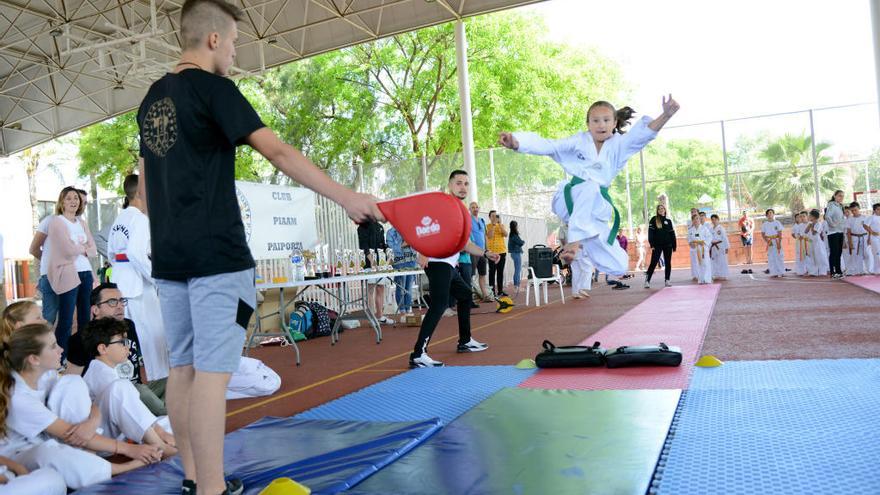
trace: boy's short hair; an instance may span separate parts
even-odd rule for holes
[[[872,206],[872,210],[877,209],[879,206],[880,208],[880,203],[874,203]]]
[[[769,208],[765,211],[765,215],[770,214],[768,213],[773,212],[775,215],[775,210],[771,208]]]
[[[852,209],[860,209],[860,205],[859,203],[854,201],[855,202],[850,203],[849,207]]]
[[[224,27],[223,22],[228,19],[237,22],[243,20],[243,14],[240,8],[223,0],[186,0],[181,9],[180,22],[181,44],[184,50],[196,48],[205,38],[209,34],[213,32],[220,32]]]
[[[810,217],[817,218],[817,220],[820,216],[820,213],[818,209],[814,209],[809,212]]]
[[[719,215],[715,214],[712,214],[710,218],[711,219],[717,219],[721,220],[720,219]]]
[[[83,334],[82,338],[84,346],[88,355],[92,358],[96,357],[98,354],[97,348],[99,344],[109,345],[115,336],[120,335],[127,338],[128,332],[128,324],[123,320],[119,320],[109,317],[92,320],[82,329]]]

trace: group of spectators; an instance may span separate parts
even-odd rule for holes
[[[793,224],[788,234],[794,239],[794,273],[800,276],[829,276],[835,279],[849,275],[880,274],[880,203],[872,205],[872,214],[863,216],[859,202],[843,204],[844,192],[838,189],[821,212],[817,209],[794,212],[792,216]],[[728,235],[716,214],[707,219],[706,213],[691,208],[691,222],[688,227],[688,243],[691,253],[692,279],[701,283],[727,278],[727,255],[729,248]],[[652,251],[646,272],[645,287],[649,287],[652,276],[658,264],[665,267],[665,285],[669,285],[672,253],[677,249],[676,233],[672,222],[668,217],[665,205],[657,205],[656,215],[648,222],[646,237],[640,226],[637,230],[638,271],[643,268],[646,257],[646,241]],[[773,209],[767,209],[760,230],[760,235],[767,247],[768,267],[764,272],[772,277],[783,277],[786,271],[792,271],[785,268],[784,228]],[[739,238],[742,244],[746,265],[752,265],[755,230],[755,223],[744,210],[737,223]],[[742,274],[753,274],[752,268],[743,268]]]
[[[483,256],[476,256],[463,251],[459,254],[457,270],[463,280],[473,285],[478,299],[484,302],[493,302],[495,297],[508,296],[505,284],[505,271],[508,254],[513,263],[512,287],[519,287],[521,283],[522,260],[524,241],[520,235],[518,221],[511,221],[505,226],[496,210],[489,211],[489,224],[481,217],[479,204],[475,201],[468,204],[471,215],[471,230],[470,241],[480,248],[499,254],[499,260],[495,262]],[[377,250],[391,249],[394,256],[392,265],[395,270],[417,269],[418,265],[418,255],[393,226],[386,231],[380,222],[366,222],[358,225],[358,247],[366,254]],[[413,315],[413,287],[417,278],[415,274],[397,276],[391,281],[384,279],[374,282],[371,309],[381,324],[393,325],[396,321],[384,314],[385,289],[388,285],[393,284],[395,301],[402,323],[407,316]],[[454,298],[444,314],[449,317],[455,315]],[[474,301],[471,307],[479,307]]]
[[[110,230],[107,256],[113,258],[117,269],[111,272],[114,280],[121,280],[122,286],[109,282],[97,283],[90,258],[97,256],[96,243],[82,215],[85,207],[85,192],[72,186],[61,189],[54,212],[39,223],[29,251],[40,262],[40,278],[37,284],[43,305],[27,298],[3,307],[0,325],[0,494],[61,493],[107,479],[111,476],[177,454],[177,446],[167,417],[166,386],[169,371],[168,354],[160,315],[132,311],[132,306],[156,291],[149,274],[149,266],[134,268],[139,262],[149,264],[149,227],[138,192],[138,175],[126,177],[124,209]],[[241,398],[272,394],[280,385],[280,376],[257,360],[243,357],[238,371],[230,379],[226,398]],[[131,460],[112,463],[93,453],[119,454]],[[128,274],[137,278],[139,291],[135,292]],[[133,216],[143,217],[143,223],[133,222]],[[140,236],[145,239],[136,246],[134,240]]]

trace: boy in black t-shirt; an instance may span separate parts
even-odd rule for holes
[[[194,493],[197,482],[200,494],[239,493],[244,489],[238,480],[223,480],[223,440],[225,421],[225,391],[229,378],[238,366],[247,327],[255,306],[254,262],[248,247],[235,192],[235,147],[244,144],[252,146],[287,176],[342,205],[354,221],[383,220],[373,197],[355,192],[333,181],[294,148],[282,142],[265,125],[231,80],[226,78],[234,60],[240,9],[222,0],[188,0],[182,5],[180,23],[181,57],[177,66],[151,86],[139,109],[141,197],[145,197],[151,225],[153,275],[157,283],[169,347],[171,368],[168,383],[168,410],[184,470],[184,493]]]

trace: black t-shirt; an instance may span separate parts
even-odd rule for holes
[[[137,118],[140,130],[140,153],[143,158],[151,229],[153,276],[160,279],[181,280],[244,270],[255,266],[247,242],[235,185],[235,150],[250,134],[264,126],[258,115],[231,80],[199,69],[188,69],[176,74],[167,74],[152,85],[140,106]]]
[[[67,360],[71,363],[77,366],[83,367],[83,376],[88,369],[91,360],[95,358],[95,351],[90,352],[86,350],[82,337],[82,333],[78,330],[75,334],[71,335],[68,342]],[[128,358],[130,363],[133,368],[133,374],[131,380],[134,383],[142,383],[140,373],[140,369],[143,359],[139,346],[139,341],[134,322],[128,318],[124,319],[128,326],[128,332],[127,336],[132,342]]]

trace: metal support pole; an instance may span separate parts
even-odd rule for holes
[[[641,173],[641,178],[643,201],[643,210],[642,215],[643,219],[643,223],[646,223],[648,219],[648,203],[646,187],[646,181],[645,168],[643,156],[643,153],[640,149],[639,156],[640,165]],[[671,218],[671,213],[669,210],[666,215]]]
[[[493,210],[498,208],[497,197],[496,183],[494,161],[494,156],[493,149],[488,150],[489,154],[490,176],[491,185],[492,205]]]
[[[875,66],[875,83],[877,88],[878,98],[878,105],[880,105],[880,0],[870,0],[871,19],[873,38],[873,43]],[[880,107],[878,107],[878,111],[880,111]]]
[[[816,208],[819,209],[821,208],[817,161],[817,157],[815,143],[814,121],[812,108],[809,111],[809,116],[811,139],[811,147],[813,171],[814,185]]]
[[[420,158],[421,158],[421,169],[422,189],[423,191],[428,190],[427,162],[427,158],[425,154],[422,154]]]
[[[467,53],[467,42],[465,28],[463,21],[458,21],[455,26],[456,65],[457,69],[461,121],[462,145],[465,169],[470,176],[473,187],[470,188],[469,201],[478,201],[477,180],[474,149],[470,95]]]
[[[865,189],[866,193],[867,207],[869,214],[872,214],[871,207],[872,203],[871,188],[869,174],[869,162],[866,161],[864,166],[865,180]]]
[[[728,166],[728,158],[726,148],[726,138],[724,120],[720,121],[721,130],[724,173],[725,190],[727,209],[727,220],[732,221],[732,212],[729,177]]]

